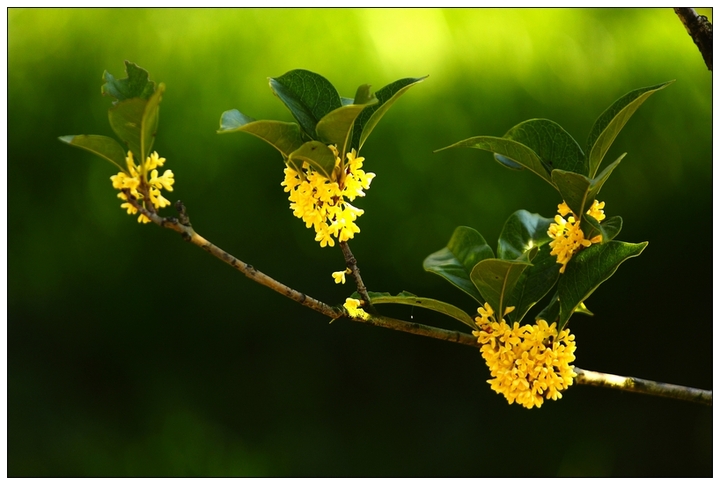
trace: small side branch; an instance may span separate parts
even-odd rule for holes
[[[349,268],[354,279],[355,279],[358,292],[364,302],[364,306],[368,309],[370,313],[377,313],[370,301],[366,286],[364,284],[360,274],[356,259],[350,249],[348,243],[345,241],[339,243],[341,249],[346,262],[347,268]]]
[[[693,8],[674,8],[675,12],[685,27],[687,31],[697,46],[709,70],[712,71],[712,25],[705,16],[698,15]]]
[[[633,377],[627,377],[585,370],[575,367],[574,370],[578,376],[575,379],[575,383],[595,386],[613,388],[626,391],[684,400],[700,403],[708,405],[712,405],[712,391],[704,390],[652,381]]]
[[[124,190],[128,201],[155,224],[179,233],[185,240],[199,247],[243,273],[246,277],[334,320],[343,317],[357,322],[478,348],[481,347],[474,336],[461,332],[448,330],[382,316],[376,313],[370,315],[367,319],[350,317],[343,308],[331,306],[285,285],[236,258],[198,234],[193,228],[182,202],[177,201],[178,218],[160,216],[154,212],[146,209],[129,191]],[[625,377],[585,370],[574,367],[576,374],[575,383],[579,385],[590,385],[610,388],[712,405],[712,391],[703,390],[651,381],[632,377]],[[357,273],[358,290],[362,287],[366,299],[367,292],[360,278],[355,259],[346,244],[347,252],[343,251],[353,274]]]

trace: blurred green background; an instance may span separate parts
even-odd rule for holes
[[[615,142],[605,160],[629,153],[602,192],[607,214],[624,216],[623,241],[651,241],[641,257],[629,261],[586,302],[596,317],[575,316],[578,367],[712,389],[712,175],[711,74],[673,10],[667,9],[366,9],[10,9],[8,27],[8,476],[240,475],[303,476],[712,476],[712,409],[699,405],[584,386],[572,386],[561,400],[533,410],[509,405],[487,385],[488,372],[476,349],[339,320],[328,326],[328,319],[254,283],[171,232],[139,223],[122,211],[109,180],[114,167],[88,153],[59,143],[57,136],[86,133],[112,135],[106,116],[111,100],[99,94],[103,70],[124,78],[124,59],[134,61],[167,85],[156,148],[177,176],[172,200],[183,199],[197,231],[223,248],[283,282],[334,305],[353,292],[352,285],[336,286],[329,275],[345,266],[339,248],[320,248],[304,224],[292,216],[281,182],[283,165],[279,153],[249,134],[216,135],[221,112],[234,108],[258,119],[292,119],[270,90],[266,79],[299,67],[323,74],[347,97],[363,82],[377,89],[401,77],[431,76],[400,99],[364,145],[365,168],[378,174],[367,197],[356,202],[366,211],[352,246],[370,290],[413,293],[446,300],[474,312],[473,301],[421,267],[424,257],[445,245],[456,225],[472,225],[494,242],[507,216],[521,208],[552,217],[559,195],[533,173],[508,171],[480,150],[431,151],[474,135],[497,135],[528,118],[552,118],[583,145],[595,118],[616,99],[632,89],[677,79],[641,107]],[[453,322],[435,314],[384,307],[390,315],[460,330]]]

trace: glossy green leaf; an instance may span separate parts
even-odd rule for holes
[[[354,103],[354,99],[352,98],[341,97],[343,96],[340,97],[342,107],[343,106],[349,105]]]
[[[125,151],[119,143],[114,139],[109,137],[98,135],[71,135],[59,137],[60,140],[70,145],[79,147],[103,158],[110,162],[122,171],[127,171],[125,159],[126,155]]]
[[[273,120],[263,120],[257,121],[250,117],[243,114],[237,110],[233,109],[225,112],[221,116],[219,133],[245,132],[255,136],[268,143],[276,149],[282,154],[284,159],[287,159],[291,153],[298,149],[304,143],[299,126],[295,123],[284,122]]]
[[[509,306],[508,301],[516,286],[523,272],[532,265],[526,261],[510,261],[492,258],[480,261],[473,269],[470,274],[471,280],[477,288],[485,301],[487,301],[496,313],[496,314],[501,315],[505,308]]]
[[[530,309],[554,287],[558,279],[560,266],[557,262],[556,256],[550,255],[551,249],[548,244],[541,246],[537,254],[532,260],[532,266],[528,267],[519,277],[514,289],[504,304],[505,307],[514,306],[514,310],[509,314],[512,321],[520,322]]]
[[[585,315],[590,316],[594,316],[594,313],[587,308],[584,302],[578,305],[575,309],[574,313],[584,314]]]
[[[623,96],[606,109],[595,122],[590,132],[586,146],[589,162],[589,174],[594,177],[607,151],[619,133],[630,118],[639,107],[649,96],[671,84],[675,80],[652,86],[641,88],[630,92]]]
[[[428,256],[423,262],[423,266],[426,271],[434,273],[442,277],[472,297],[481,304],[485,302],[475,285],[471,281],[470,274],[477,263],[485,259],[495,257],[492,250],[480,233],[469,227],[459,226],[455,230],[446,247]]]
[[[109,120],[111,127],[118,137],[126,144],[128,148],[133,154],[136,164],[144,161],[142,154],[142,121],[147,103],[143,98],[136,97],[117,102],[108,112]]]
[[[371,91],[371,84],[364,84],[359,86],[354,97],[353,104],[364,105],[377,103],[378,101],[374,94]]]
[[[552,184],[550,176],[539,156],[530,148],[516,141],[492,136],[478,136],[463,140],[452,145],[436,150],[436,152],[451,148],[462,147],[473,148],[493,152],[497,160],[504,165],[514,169],[511,162],[515,162],[535,173],[548,182]],[[504,158],[498,159],[497,154]],[[509,159],[511,163],[508,164],[506,159]]]
[[[311,141],[305,143],[289,155],[288,162],[291,166],[301,167],[303,162],[308,162],[311,167],[326,178],[330,179],[336,162],[336,158],[334,154],[324,143],[317,141]]]
[[[552,171],[552,179],[559,192],[563,199],[576,216],[582,217],[593,200],[587,198],[592,181],[585,176],[577,173],[557,169]]]
[[[591,181],[588,194],[586,199],[589,201],[586,208],[588,208],[597,197],[604,184],[615,169],[627,154],[623,153],[611,164],[606,167],[600,174]]]
[[[619,234],[622,228],[623,222],[622,217],[618,216],[612,216],[602,221],[601,225],[603,229],[605,234],[605,238],[603,239],[603,243],[607,242],[616,238]]]
[[[622,154],[598,176],[592,180],[583,175],[572,172],[561,170],[553,170],[551,175],[554,184],[560,193],[563,199],[574,213],[583,217],[594,201],[597,197],[602,187],[614,170],[624,158],[626,154]]]
[[[361,113],[356,120],[354,125],[352,142],[350,147],[360,150],[368,137],[380,120],[390,108],[397,100],[401,96],[411,87],[423,81],[427,76],[420,78],[409,78],[401,79],[383,87],[375,93],[378,103],[369,107]]]
[[[148,100],[144,112],[142,120],[141,141],[141,160],[144,161],[151,152],[156,136],[159,122],[159,107],[165,88],[164,84],[160,83],[156,91]]]
[[[647,242],[637,244],[617,241],[610,241],[604,244],[593,245],[575,255],[567,265],[565,272],[559,280],[558,289],[560,308],[558,324],[558,331],[563,328],[578,305],[584,301],[605,281],[613,275],[621,263],[630,258],[639,256],[647,245]]]
[[[125,61],[127,77],[122,79],[115,79],[108,71],[104,71],[103,78],[105,82],[101,89],[102,94],[116,98],[115,104],[120,101],[138,97],[146,100],[150,98],[155,90],[155,83],[149,80],[148,72],[131,62]]]
[[[389,293],[383,293],[369,292],[368,294],[370,301],[373,305],[384,304],[398,304],[407,305],[425,308],[437,312],[442,313],[459,321],[475,330],[477,328],[471,316],[456,306],[435,299],[420,297],[408,292],[402,292],[398,295],[394,296]]]
[[[536,315],[535,320],[544,320],[550,324],[557,321],[560,311],[560,307],[558,295],[556,290],[549,302],[545,308],[540,312]]]
[[[510,139],[527,146],[539,156],[547,172],[557,169],[588,175],[588,166],[586,158],[578,143],[559,125],[551,120],[543,119],[532,119],[523,122],[510,129],[503,138]]]
[[[313,140],[317,140],[316,125],[325,115],[342,106],[341,99],[333,85],[326,79],[318,74],[305,70],[298,69],[290,71],[280,77],[269,79],[270,87],[291,112],[304,132]]]
[[[553,220],[529,212],[525,210],[519,210],[512,214],[505,224],[499,237],[497,253],[499,259],[510,260],[515,260],[533,247],[538,247],[551,240],[550,236],[547,234],[549,227]]]
[[[335,109],[323,117],[316,126],[316,130],[319,140],[329,145],[335,145],[342,158],[350,150],[349,146],[355,122],[358,117],[363,111],[367,107],[377,103],[376,98],[372,98],[367,101],[367,104],[352,104]]]
[[[108,112],[110,124],[118,137],[127,144],[129,150],[133,152],[135,162],[140,163],[146,159],[153,145],[157,129],[159,117],[159,106],[165,86],[161,83],[151,97],[147,100],[140,97],[132,98],[117,102]]]

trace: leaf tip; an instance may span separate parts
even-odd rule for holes
[[[76,136],[77,135],[65,135],[67,136],[62,136],[58,137],[59,140],[63,142],[68,144],[72,144],[72,142]]]

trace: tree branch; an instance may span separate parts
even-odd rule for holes
[[[349,268],[354,279],[355,279],[358,292],[365,304],[365,307],[372,313],[376,314],[378,313],[370,301],[366,286],[365,286],[361,277],[357,261],[350,249],[347,241],[339,242],[339,244],[346,262],[347,268]]]
[[[580,384],[618,389],[626,391],[684,400],[708,405],[712,405],[712,391],[704,390],[652,381],[633,377],[627,377],[585,370],[575,367],[573,368],[576,373],[575,383]]]
[[[185,241],[192,243],[241,272],[248,278],[332,319],[345,318],[362,323],[478,348],[481,347],[474,336],[461,332],[443,329],[387,317],[377,314],[370,314],[368,319],[350,317],[344,308],[331,306],[289,287],[236,258],[204,238],[193,229],[184,206],[180,200],[174,205],[179,214],[177,218],[160,216],[153,211],[147,209],[127,190],[123,190],[129,202],[154,223],[161,227],[173,230],[181,235]],[[712,405],[712,391],[703,390],[629,377],[625,377],[585,370],[575,367],[576,376],[575,384],[606,387]],[[358,288],[362,284],[362,280],[358,279]]]
[[[712,25],[705,16],[698,15],[693,8],[674,8],[675,12],[685,27],[687,31],[697,46],[709,70],[712,71]]]

